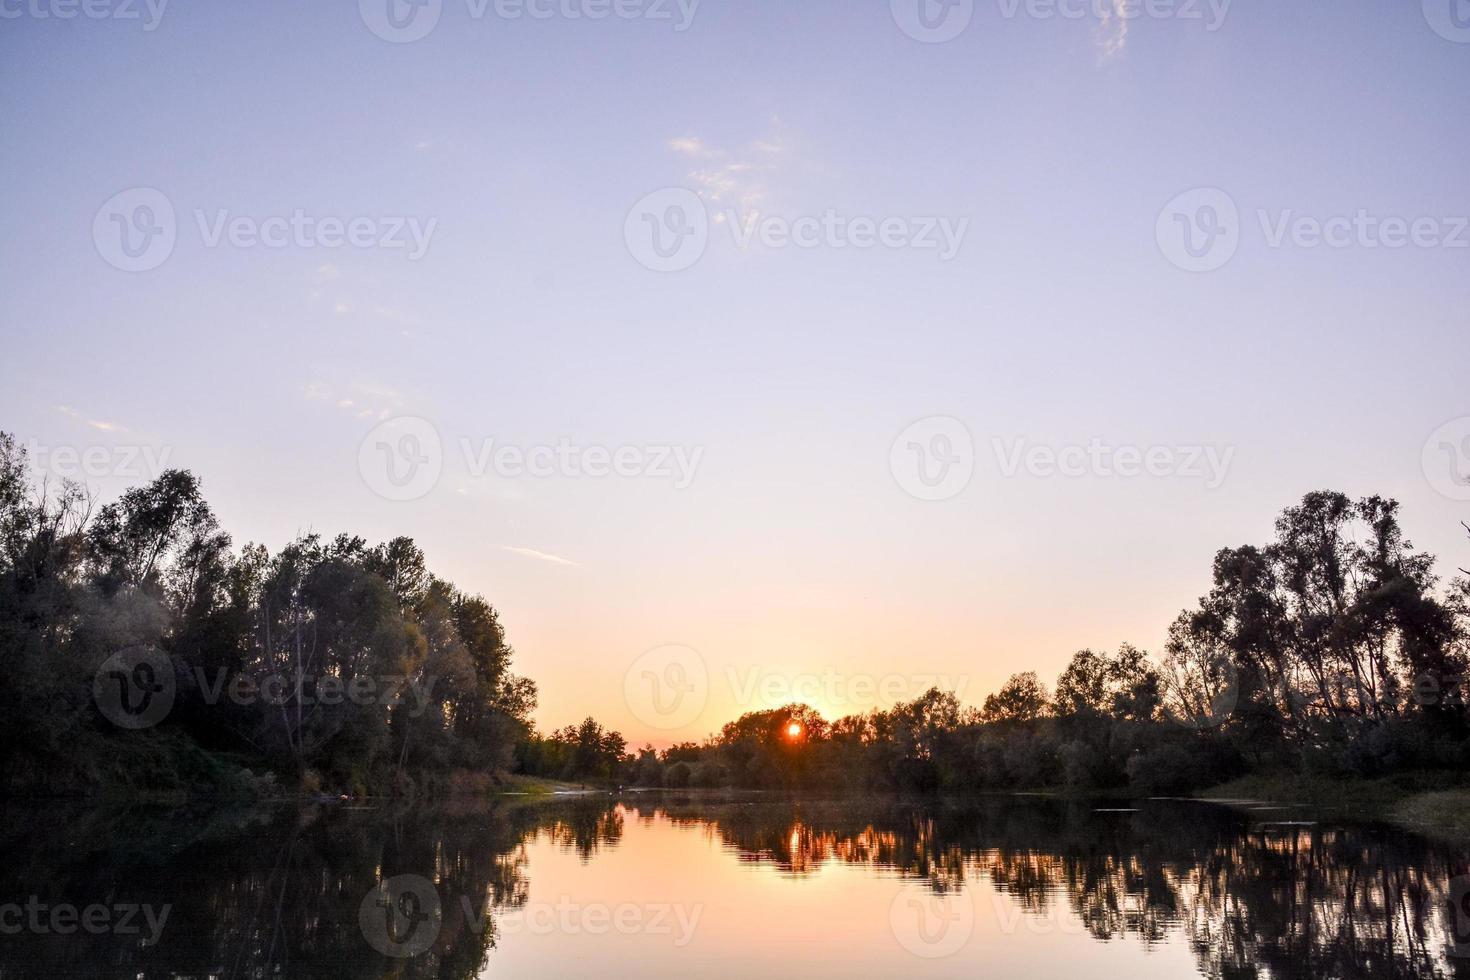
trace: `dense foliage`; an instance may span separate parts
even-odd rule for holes
[[[257,544],[233,550],[190,473],[174,470],[98,509],[80,486],[32,486],[25,451],[0,432],[0,666],[10,706],[0,717],[0,772],[10,792],[67,792],[126,787],[136,791],[265,790],[278,778],[312,791],[414,792],[456,773],[483,773],[509,767],[535,701],[535,685],[510,672],[511,651],[493,607],[428,572],[423,554],[405,537],[372,547],[358,537],[304,535],[273,555]],[[148,684],[172,698],[165,716],[129,731],[108,720],[94,696],[118,651],[145,651]]]
[[[1465,769],[1470,729],[1461,688],[1470,633],[1470,585],[1461,579],[1442,590],[1430,558],[1402,538],[1395,501],[1314,492],[1281,514],[1271,543],[1223,550],[1215,557],[1212,589],[1174,621],[1159,659],[1126,644],[1115,653],[1080,650],[1049,690],[1034,673],[1016,674],[976,709],[939,688],[893,707],[829,721],[804,704],[746,713],[703,743],[629,753],[623,736],[591,719],[542,736],[530,727],[536,686],[510,672],[511,651],[494,608],[428,572],[423,553],[406,537],[373,546],[358,537],[303,535],[273,555],[259,544],[233,549],[190,473],[173,470],[99,508],[78,485],[33,486],[24,451],[0,432],[0,671],[10,703],[0,718],[0,784],[12,792],[145,791],[417,793],[488,785],[506,770],[559,779],[676,787],[944,790],[1057,786],[1175,791],[1210,785],[1249,771],[1282,770],[1373,776],[1409,769]],[[130,711],[163,691],[167,708],[135,725]],[[111,691],[124,700],[123,718],[105,708]]]
[[[827,723],[802,704],[747,714],[702,745],[680,745],[656,755],[647,749],[624,770],[631,781],[674,786],[812,787],[887,790],[1030,788],[1059,785],[1166,792],[1210,786],[1248,771],[1283,770],[1369,777],[1409,769],[1466,769],[1470,754],[1470,732],[1461,685],[1467,663],[1467,584],[1461,579],[1441,595],[1430,556],[1415,551],[1399,530],[1396,502],[1374,497],[1354,501],[1339,493],[1317,492],[1280,515],[1271,544],[1222,550],[1215,558],[1212,590],[1172,624],[1165,653],[1157,661],[1126,643],[1116,654],[1083,650],[1075,654],[1050,693],[1033,672],[1015,675],[976,710],[937,688],[908,703]]]

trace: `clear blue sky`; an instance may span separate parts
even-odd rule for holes
[[[1470,564],[1469,505],[1438,494],[1420,465],[1425,439],[1446,420],[1470,415],[1470,248],[1269,247],[1256,215],[1451,217],[1470,214],[1470,46],[1436,35],[1418,3],[1235,2],[1215,32],[1199,21],[1006,18],[999,0],[979,0],[970,27],[948,43],[920,43],[899,30],[886,1],[702,2],[683,33],[665,21],[472,18],[464,0],[445,0],[438,25],[422,41],[389,44],[368,30],[356,3],[175,3],[150,32],[138,21],[18,17],[0,20],[0,272],[4,282],[0,426],[44,445],[167,445],[171,463],[196,470],[231,533],[277,547],[301,530],[415,536],[437,570],[500,606],[523,669],[542,683],[541,721],[559,725],[591,712],[638,737],[649,734],[621,700],[625,665],[661,642],[697,648],[715,671],[754,664],[773,672],[923,670],[968,674],[971,701],[1023,666],[1053,678],[1073,649],[1129,641],[1156,650],[1171,617],[1205,590],[1214,550],[1267,537],[1275,512],[1313,488],[1398,496],[1411,539],[1451,563]],[[911,249],[738,249],[718,224],[699,263],[677,274],[645,270],[624,244],[624,217],[644,194],[674,185],[769,215],[954,216],[970,223],[954,260]],[[359,475],[358,446],[377,420],[406,413],[430,419],[446,440],[701,447],[698,476],[686,490],[655,479],[476,479],[452,450],[434,491],[410,503],[381,499]],[[194,210],[258,218],[292,213],[437,221],[423,258],[380,248],[206,248]],[[991,439],[1063,446],[1234,446],[1226,479],[1002,476]],[[957,497],[932,504],[905,494],[888,466],[895,435],[935,414],[964,420],[977,445],[973,479]],[[1170,264],[1154,234],[1161,208],[1197,186],[1223,189],[1241,212],[1239,252],[1220,270],[1193,274]],[[93,217],[114,193],[156,187],[178,211],[178,244],[159,268],[130,274],[109,266],[93,242]],[[694,730],[723,722],[721,703]],[[105,496],[127,481],[92,480]]]

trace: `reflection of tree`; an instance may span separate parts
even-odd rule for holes
[[[134,814],[115,815],[110,823],[94,817],[85,826],[10,814],[0,846],[0,895],[37,895],[49,905],[146,904],[170,910],[160,943],[147,948],[118,935],[20,933],[0,944],[0,977],[23,979],[68,975],[149,978],[214,976],[244,978],[472,977],[482,969],[494,940],[492,909],[524,905],[527,896],[522,841],[535,825],[539,814],[525,809],[455,818],[421,810],[399,814],[365,811],[253,819],[243,825],[207,829],[186,845],[188,814],[141,820]],[[413,874],[434,883],[444,913],[433,948],[412,959],[390,959],[370,947],[359,926],[359,906],[379,880]]]
[[[938,892],[988,885],[1024,917],[1002,928],[1024,928],[1027,920],[1071,921],[1099,940],[1187,941],[1204,976],[1219,978],[1385,977],[1406,980],[1458,976],[1467,961],[1447,957],[1447,884],[1467,870],[1465,857],[1422,839],[1362,826],[1337,827],[1253,823],[1251,815],[1214,806],[1153,801],[1134,812],[1098,813],[1089,805],[1041,799],[997,798],[947,804],[859,801],[724,801],[660,798],[624,807],[600,798],[463,813],[418,809],[401,813],[344,810],[202,822],[188,815],[92,817],[80,824],[30,812],[0,819],[0,893],[7,901],[34,894],[53,904],[140,903],[172,907],[162,942],[148,949],[114,935],[14,935],[0,943],[0,977],[21,980],[69,975],[119,977],[470,978],[484,970],[495,941],[493,912],[524,905],[528,894],[526,842],[540,837],[589,861],[622,839],[626,821],[645,826],[661,821],[703,830],[737,859],[800,878],[835,862],[921,880]],[[443,904],[443,924],[431,950],[410,959],[391,959],[373,950],[358,927],[358,907],[377,881],[412,874],[433,882]]]
[[[896,803],[662,803],[656,811],[676,823],[707,823],[741,860],[771,864],[787,875],[809,874],[828,862],[858,864],[920,878],[940,892],[983,879],[1027,915],[1040,918],[1069,914],[1092,936],[1105,940],[1129,936],[1151,945],[1181,934],[1194,950],[1203,976],[1319,979],[1323,977],[1425,978],[1460,975],[1461,961],[1447,958],[1446,884],[1466,869],[1464,860],[1420,838],[1362,827],[1329,830],[1315,826],[1252,825],[1249,815],[1215,806],[1154,800],[1136,812],[1096,813],[1091,806],[1038,799],[997,798],[958,804],[921,806]]]
[[[596,798],[588,798],[559,806],[539,830],[561,848],[575,850],[584,863],[588,862],[605,846],[615,845],[623,835],[624,810]]]

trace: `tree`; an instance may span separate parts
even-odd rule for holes
[[[982,718],[988,722],[1028,722],[1044,716],[1050,699],[1045,685],[1039,680],[1035,672],[1025,672],[1012,675],[998,692],[987,696],[982,711]]]

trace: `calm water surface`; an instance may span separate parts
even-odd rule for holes
[[[59,809],[8,808],[0,834],[0,978],[108,977],[157,978],[785,977],[1220,978],[1470,977],[1470,862],[1462,849],[1305,809],[1157,801],[1110,806],[1015,796],[943,803],[715,798],[652,794],[444,810],[340,807],[247,815],[141,812],[73,817]]]

